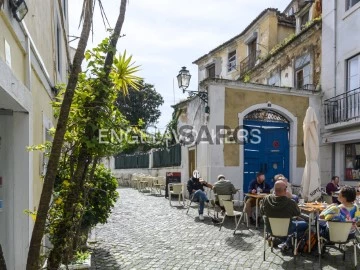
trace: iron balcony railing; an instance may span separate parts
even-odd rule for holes
[[[248,71],[252,69],[255,65],[258,58],[260,54],[260,50],[259,50],[254,53],[249,54],[249,55],[240,62],[240,68],[241,74],[245,74]]]
[[[337,123],[346,122],[353,119],[360,117],[360,87],[344,93],[331,98],[324,101],[324,105],[325,125],[335,124]]]

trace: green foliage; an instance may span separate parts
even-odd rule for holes
[[[110,170],[106,169],[102,164],[96,167],[93,179],[88,183],[87,187],[87,203],[83,217],[82,222],[82,228],[91,228],[95,226],[99,223],[104,224],[107,220],[116,201],[118,197],[118,194],[116,190],[117,186],[117,182],[116,178],[112,175]]]
[[[87,251],[77,251],[75,255],[75,258],[73,263],[75,264],[79,264],[83,263],[88,259],[91,254],[91,252]]]
[[[146,83],[142,80],[139,83],[138,90],[137,90],[130,86],[129,91],[127,96],[119,95],[116,103],[119,109],[130,123],[132,125],[136,125],[143,124],[144,127],[147,127],[152,124],[156,123],[161,114],[159,108],[163,103],[164,101],[162,97],[155,89],[153,85]]]
[[[250,82],[251,76],[250,78],[250,73],[246,73],[243,78],[243,82],[247,83]]]
[[[117,183],[111,172],[98,162],[101,158],[110,156],[129,147],[128,140],[113,141],[111,135],[111,130],[126,134],[127,130],[132,134],[142,134],[138,126],[132,126],[116,105],[116,101],[119,95],[127,94],[129,88],[137,89],[142,79],[135,75],[139,68],[133,64],[132,58],[125,53],[115,56],[108,79],[104,68],[106,55],[110,48],[109,39],[105,39],[95,48],[86,52],[87,67],[78,77],[78,81],[68,119],[66,132],[55,183],[52,203],[49,212],[46,230],[54,247],[61,247],[62,259],[64,263],[71,261],[77,251],[81,250],[87,238],[87,231],[99,223],[105,223],[118,196],[116,191]],[[54,115],[58,117],[66,86],[60,85],[58,95],[53,103]],[[80,178],[76,174],[81,158],[88,163]],[[35,150],[46,151],[50,146],[48,144],[30,147],[29,150]],[[70,205],[69,198],[73,198]],[[102,136],[100,141],[100,130]]]

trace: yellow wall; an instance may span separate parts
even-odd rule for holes
[[[31,36],[40,55],[44,63],[49,74],[50,78],[54,79],[54,66],[55,56],[53,51],[54,41],[54,24],[53,20],[54,12],[53,2],[57,4],[57,0],[53,1],[32,0],[30,5],[28,5],[29,11],[27,15],[24,20]]]
[[[25,22],[33,41],[45,65],[51,79],[55,81],[64,80],[66,79],[66,57],[65,44],[62,29],[61,31],[62,41],[61,39],[62,59],[62,77],[58,78],[56,71],[56,22],[61,27],[60,13],[58,11],[58,1],[32,0],[29,6],[29,11],[27,16],[25,16]],[[44,12],[45,9],[48,12]],[[44,33],[48,33],[45,36]]]
[[[44,115],[51,120],[53,115],[52,108],[50,103],[51,101],[49,96],[44,88],[44,86],[36,75],[35,71],[32,69],[32,85],[31,85],[33,96],[33,144],[35,145],[44,143],[43,138],[44,134],[43,115]],[[34,205],[37,206],[39,202],[40,196],[41,194],[43,181],[40,176],[41,171],[40,168],[41,167],[40,160],[41,153],[38,151],[33,152],[33,199]]]
[[[295,33],[295,28],[291,28],[283,26],[284,25],[279,25],[278,28],[278,36],[277,34],[278,39],[277,43],[281,43],[283,40],[287,38],[291,35]]]
[[[2,16],[5,16],[0,10],[0,57],[5,63],[5,39],[10,46],[11,50],[11,68],[15,76],[25,85],[25,54],[19,43],[16,41],[15,36],[10,30],[11,29]]]
[[[296,117],[298,122],[297,127],[297,167],[304,167],[305,163],[305,157],[302,143],[303,137],[303,131],[302,126],[305,114],[309,104],[309,98],[276,93],[269,93],[253,91],[249,91],[241,89],[237,89],[225,88],[225,109],[224,124],[232,128],[236,128],[239,123],[238,114],[251,106],[269,101],[288,110]],[[224,144],[224,166],[239,166],[240,162],[239,157],[239,147],[235,147],[231,144]]]

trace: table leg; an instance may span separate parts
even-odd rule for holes
[[[313,214],[312,211],[309,215],[309,234],[308,241],[310,241],[311,237],[311,226],[313,219]],[[311,245],[308,245],[308,251],[310,254],[311,250]]]
[[[258,200],[260,199],[256,198],[256,218],[255,216],[256,220],[256,230],[258,227]]]
[[[320,241],[319,226],[319,219],[317,218],[316,221],[317,238],[318,242],[318,251],[320,257],[321,255],[321,245]],[[316,218],[317,216],[318,217],[318,213],[316,213]]]

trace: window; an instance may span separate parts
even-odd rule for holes
[[[309,10],[307,11],[301,16],[300,21],[301,25],[301,29],[304,28],[305,24],[309,21]]]
[[[207,73],[207,77],[210,78],[215,78],[215,64],[213,64],[209,65],[207,68],[206,66]]]
[[[56,58],[57,70],[61,75],[61,29],[59,25],[60,24],[57,24],[56,31]]]
[[[358,3],[360,2],[360,0],[346,0],[346,10],[350,9],[352,7]]]
[[[295,11],[294,13],[294,7],[291,7],[287,13],[287,16],[291,16],[294,15]]]
[[[275,74],[274,72],[268,80],[268,85],[276,86],[280,86],[280,76],[279,72],[276,72]]]
[[[231,51],[233,52],[228,53],[228,72],[232,72],[231,71],[236,69],[236,51]]]
[[[307,88],[308,85],[312,83],[312,81],[311,74],[312,76],[311,68],[310,59],[311,61],[310,54],[306,54],[295,61],[295,82],[296,88],[301,89]]]
[[[345,147],[345,180],[348,181],[356,180],[360,180],[360,143],[355,143],[351,144],[346,144]]]
[[[358,55],[348,60],[347,80],[347,90],[350,91],[354,90],[355,89],[359,89],[360,87],[360,55]]]

